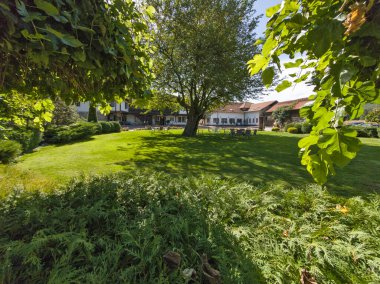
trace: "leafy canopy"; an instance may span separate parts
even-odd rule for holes
[[[245,63],[253,55],[252,48],[254,41],[254,30],[257,20],[254,14],[253,4],[255,0],[244,1],[230,0],[191,0],[185,1],[163,0],[149,0],[148,3],[154,6],[157,10],[156,24],[155,28],[157,32],[155,38],[158,49],[156,87],[163,93],[178,95],[178,103],[188,112],[188,122],[184,135],[191,136],[195,135],[199,120],[204,117],[205,112],[215,105],[237,99],[242,99],[245,94],[255,94],[251,89],[258,84],[254,78],[250,78],[245,69]]]
[[[41,0],[5,0],[0,3],[0,78],[0,93],[16,91],[22,94],[33,94],[32,90],[41,95],[52,97],[59,96],[66,101],[94,101],[103,103],[128,96],[141,96],[148,89],[152,75],[150,71],[152,66],[150,36],[148,29],[148,23],[154,12],[153,8],[149,7],[143,11],[131,0],[84,0],[80,1],[62,0],[45,1]]]
[[[314,101],[312,105],[301,109],[301,115],[313,124],[313,129],[310,136],[303,138],[299,144],[302,155],[302,163],[312,175],[317,182],[321,184],[325,183],[329,175],[335,175],[335,166],[344,166],[355,157],[360,147],[360,142],[356,137],[356,132],[352,130],[347,130],[342,127],[344,118],[348,116],[352,119],[360,117],[364,111],[364,105],[368,103],[379,104],[380,70],[380,3],[374,0],[356,2],[352,0],[328,0],[324,1],[314,0],[310,1],[284,0],[281,5],[277,5],[268,9],[265,14],[269,19],[261,54],[257,54],[248,63],[250,73],[254,75],[262,70],[263,80],[267,86],[271,81],[271,71],[267,71],[270,63],[274,63],[281,70],[279,55],[286,54],[293,58],[300,54],[303,56],[284,66],[287,68],[299,67],[301,71],[309,68],[313,69],[313,79],[316,83],[315,94],[309,98]],[[277,91],[283,90],[295,83],[307,80],[309,74],[305,73],[292,81],[284,81],[277,87]]]

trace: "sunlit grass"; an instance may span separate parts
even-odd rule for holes
[[[244,181],[249,181],[255,184],[268,184],[301,185],[314,182],[299,161],[297,143],[301,136],[283,133],[259,132],[257,136],[249,138],[241,137],[234,137],[221,133],[217,134],[204,132],[195,138],[185,138],[181,136],[179,129],[167,132],[134,131],[96,136],[90,140],[67,145],[42,147],[35,152],[23,156],[16,165],[8,166],[0,166],[0,188],[8,188],[14,185],[21,185],[28,189],[37,189],[64,183],[77,175],[100,174],[139,169],[146,172],[161,171],[177,176],[189,176],[212,175]],[[367,138],[363,140],[364,145],[357,158],[349,165],[343,169],[338,169],[338,175],[330,179],[327,188],[337,193],[346,195],[365,194],[375,192],[380,192],[380,178],[376,170],[380,165],[380,139],[373,139]]]

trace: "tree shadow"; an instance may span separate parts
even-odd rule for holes
[[[161,171],[180,176],[216,175],[225,178],[232,178],[243,181],[248,181],[258,184],[267,184],[278,183],[291,186],[301,186],[314,181],[301,164],[297,153],[299,136],[277,136],[263,134],[251,137],[236,137],[220,134],[203,134],[196,137],[187,138],[171,133],[141,136],[141,146],[136,151],[132,159],[115,163],[122,166],[126,171],[136,167],[145,171]],[[369,170],[360,164],[370,166],[376,163],[376,159],[362,163],[366,157],[380,157],[375,147],[365,145],[359,154],[357,159],[343,169],[338,169],[338,176],[330,179],[326,186],[331,193],[344,196],[367,195],[374,192],[380,193],[380,179],[371,173],[370,184],[366,184],[365,180],[360,180],[360,176]],[[118,151],[128,151],[127,147],[119,146]]]

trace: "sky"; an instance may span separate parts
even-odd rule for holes
[[[268,95],[264,96],[260,96],[259,100],[253,100],[253,102],[266,101],[272,100],[285,101],[290,100],[307,97],[312,94],[313,86],[308,86],[304,83],[298,83],[298,84],[287,89],[279,93],[274,90],[272,91],[267,91]],[[263,14],[260,20],[256,32],[258,37],[263,35],[264,31],[265,33],[266,24],[269,18],[266,17],[265,14],[266,9],[273,6],[281,3],[281,0],[256,0],[256,7],[257,15]],[[292,79],[287,74],[295,73],[299,70],[294,68],[290,69],[286,69],[282,68],[282,73],[278,75],[281,83],[281,79]],[[291,60],[285,55],[282,56],[280,56],[281,62],[283,64]],[[298,56],[301,57],[301,55]]]

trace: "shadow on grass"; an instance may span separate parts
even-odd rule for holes
[[[180,176],[216,175],[221,177],[232,178],[243,181],[250,181],[256,184],[264,184],[279,183],[287,185],[297,186],[314,182],[300,162],[298,155],[298,146],[299,136],[285,136],[262,134],[248,138],[244,137],[233,137],[221,134],[203,134],[193,138],[187,138],[171,133],[141,137],[142,143],[132,159],[116,163],[128,170],[136,167],[145,171],[161,171]],[[338,169],[338,176],[333,178],[328,182],[327,187],[332,193],[345,196],[366,195],[375,192],[380,193],[378,174],[368,173],[371,167],[376,168],[376,163],[380,159],[378,147],[364,145],[357,159],[343,169]],[[126,147],[119,146],[118,151],[129,151]],[[363,176],[366,172],[368,180]]]
[[[212,210],[207,204],[207,191],[193,194],[192,189],[178,193],[177,185],[171,181],[171,177],[123,176],[118,175],[81,181],[67,185],[65,190],[47,195],[38,193],[18,193],[0,204],[0,252],[0,283],[45,283],[49,282],[82,283],[184,283],[182,271],[187,268],[192,268],[196,271],[197,283],[205,283],[201,259],[201,255],[206,254],[212,267],[220,271],[224,283],[261,283],[261,276],[253,262],[245,254],[234,235],[228,232],[220,220],[212,220]],[[180,266],[170,270],[163,260],[163,255],[170,251],[176,251],[182,258]],[[185,180],[182,185],[189,188]]]

